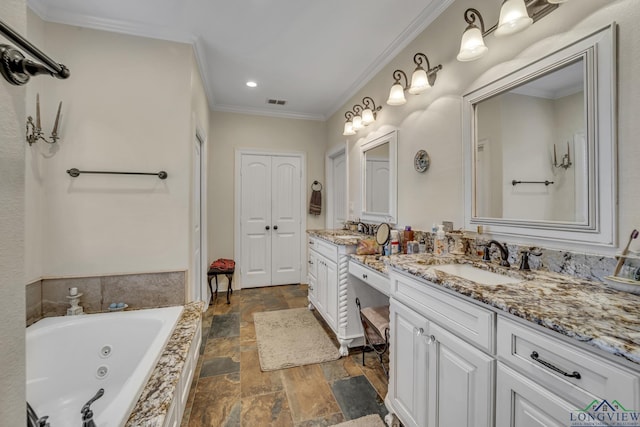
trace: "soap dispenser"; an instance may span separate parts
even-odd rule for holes
[[[443,256],[448,254],[448,244],[446,236],[442,224],[440,224],[436,233],[434,244],[434,256]]]

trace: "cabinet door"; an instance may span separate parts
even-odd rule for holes
[[[429,427],[487,427],[492,425],[493,415],[493,388],[494,358],[484,353],[431,321],[429,328],[429,334],[433,341],[429,348],[430,353],[429,360]]]
[[[391,351],[390,356],[391,367],[390,372],[389,394],[396,413],[405,427],[423,427],[427,425],[428,363],[428,346],[425,335],[429,325],[426,319],[407,307],[398,303],[392,297],[390,304]]]
[[[325,260],[323,256],[318,256],[316,269],[317,275],[315,290],[315,294],[317,303],[317,307],[322,313],[326,313],[327,289],[327,269]]]
[[[565,427],[572,424],[572,415],[576,410],[575,405],[572,405],[553,393],[513,370],[502,363],[498,362],[497,374],[496,409],[496,427]]]
[[[336,263],[329,261],[325,261],[326,279],[326,295],[325,306],[328,324],[335,330],[337,328],[338,306],[338,275]]]

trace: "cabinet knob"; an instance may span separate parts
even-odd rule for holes
[[[274,230],[278,230],[278,226],[276,225],[272,228],[274,228]]]
[[[308,262],[309,264],[313,265],[313,263],[310,259]]]
[[[368,275],[367,277],[367,274],[362,274],[363,279],[367,279]]]
[[[424,330],[425,329],[421,328],[414,327],[414,333],[416,336],[420,336],[424,334]]]
[[[434,335],[430,335],[430,336],[426,338],[426,344],[428,345],[433,344],[436,340],[435,336]]]
[[[270,230],[270,226],[268,225],[266,226],[265,227],[266,230]]]

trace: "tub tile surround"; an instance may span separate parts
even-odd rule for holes
[[[621,357],[636,364],[640,364],[640,338],[637,332],[640,328],[640,316],[637,309],[640,304],[640,296],[611,289],[598,282],[542,270],[520,271],[516,265],[506,268],[493,263],[487,263],[465,256],[454,256],[436,257],[430,254],[396,255],[385,257],[385,262],[390,266],[508,313],[594,347],[607,353]],[[524,280],[514,284],[486,286],[433,269],[435,264],[463,263]]]
[[[185,305],[183,312],[165,348],[124,427],[144,426],[149,427],[160,427],[164,425],[164,421],[174,397],[183,368],[198,326],[201,322],[204,303],[199,301]]]
[[[66,311],[69,306],[67,296],[71,287],[77,287],[79,293],[83,294],[79,302],[85,313],[92,313],[108,311],[109,305],[114,302],[124,302],[132,309],[151,308],[185,304],[186,272],[182,271],[172,272],[119,275],[96,277],[64,278],[39,280],[27,285],[26,290],[26,299],[27,303],[26,320],[27,326],[45,317],[59,316],[66,315]]]

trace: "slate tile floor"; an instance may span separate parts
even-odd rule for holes
[[[372,352],[366,354],[366,366],[362,367],[362,352],[355,350],[348,356],[335,361],[268,372],[260,371],[252,313],[308,306],[307,285],[290,285],[273,287],[246,289],[235,291],[228,306],[224,297],[218,298],[215,305],[210,307],[203,317],[203,342],[200,356],[181,427],[260,427],[264,426],[323,427],[375,413],[384,416],[387,412],[383,402],[387,389],[387,378]],[[327,331],[328,326],[321,321]],[[335,339],[333,333],[328,334]]]

